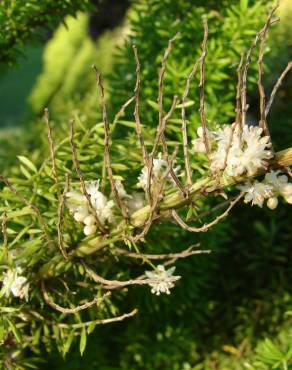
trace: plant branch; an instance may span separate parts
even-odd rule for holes
[[[74,314],[82,310],[84,310],[94,305],[99,305],[107,298],[112,294],[109,292],[105,293],[102,297],[98,298],[95,298],[91,301],[87,302],[84,304],[77,306],[73,308],[65,308],[59,305],[52,301],[47,292],[44,282],[42,280],[41,284],[41,288],[44,299],[46,303],[54,309],[64,314]]]

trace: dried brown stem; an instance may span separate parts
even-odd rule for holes
[[[6,212],[3,212],[2,217],[2,232],[3,238],[2,251],[3,249],[2,259],[3,261],[1,262],[6,262],[6,260],[8,256],[8,247],[7,249],[8,243],[7,225],[7,216]]]
[[[138,285],[150,285],[148,284],[157,282],[157,280],[153,279],[145,278],[144,279],[145,275],[141,275],[141,276],[135,279],[130,279],[125,281],[115,280],[109,280],[104,278],[100,276],[95,272],[88,266],[83,262],[84,263],[82,263],[87,273],[92,279],[94,281],[99,284],[100,284],[105,288],[111,290],[123,288],[127,286]],[[174,277],[169,277],[169,281],[174,282],[180,279],[180,276],[172,276]]]
[[[209,154],[210,152],[210,146],[209,139],[207,133],[206,117],[205,112],[205,103],[204,86],[205,82],[204,73],[205,61],[207,53],[208,28],[208,24],[206,19],[204,22],[204,37],[202,45],[202,53],[200,67],[200,82],[199,86],[200,90],[200,110],[199,108],[200,114],[201,122],[203,133],[203,138],[206,150],[206,153]]]
[[[97,225],[101,232],[105,233],[104,227],[103,226],[98,216],[95,208],[92,203],[91,198],[87,191],[85,182],[80,166],[78,158],[75,144],[74,139],[74,120],[70,120],[70,143],[72,151],[72,157],[74,166],[80,182],[81,188],[83,194],[86,198],[88,203],[88,205],[95,219]]]
[[[166,125],[169,119],[172,115],[177,105],[178,101],[178,97],[176,94],[173,98],[172,104],[169,111],[168,112],[162,119],[161,125],[157,127],[157,130],[155,139],[153,147],[151,153],[152,156],[154,156],[157,148],[160,141],[162,141],[164,155],[168,157],[168,153],[167,144],[165,139],[164,134],[166,127]]]
[[[270,142],[272,146],[272,144],[271,138],[269,130],[266,119],[265,111],[266,107],[265,108],[266,101],[265,92],[263,84],[263,59],[265,43],[266,39],[266,35],[271,23],[271,20],[274,13],[278,6],[278,2],[275,7],[272,10],[269,15],[266,23],[262,31],[261,35],[261,39],[258,58],[258,87],[260,98],[260,118],[259,125],[263,130],[264,134],[270,138]],[[273,147],[270,148],[274,153]]]
[[[60,183],[59,182],[58,179],[56,162],[55,149],[54,143],[52,135],[52,128],[50,124],[48,108],[45,108],[44,110],[44,114],[45,122],[47,127],[48,135],[48,139],[50,148],[50,152],[52,164],[52,174],[56,184]]]
[[[237,74],[238,82],[237,80],[236,99],[236,120],[235,118],[236,125],[240,126],[239,127],[239,137],[243,136],[242,135],[242,118],[241,93],[243,81],[242,80],[243,76],[242,72],[243,68],[243,63],[244,55],[242,52],[240,62],[237,69]]]
[[[202,62],[202,57],[200,57],[195,63],[187,79],[186,86],[182,99],[182,112],[181,110],[182,118],[182,130],[183,146],[184,160],[187,178],[187,182],[190,187],[192,184],[192,174],[189,157],[188,146],[187,130],[186,109],[186,103],[189,92],[191,82],[195,75],[198,67],[198,63]]]
[[[74,324],[65,324],[61,323],[57,325],[60,328],[64,328],[77,329],[93,325],[91,324],[98,325],[102,325],[109,324],[115,322],[119,322],[131,317],[137,314],[139,309],[135,309],[128,313],[126,313],[121,315],[106,319],[99,319],[91,321]]]
[[[141,233],[140,233],[133,238],[132,241],[136,242],[144,238],[148,232],[150,228],[153,221],[153,219],[157,210],[158,204],[161,199],[161,197],[163,193],[163,189],[166,181],[172,168],[174,159],[175,159],[177,152],[178,148],[176,148],[173,153],[171,158],[168,162],[168,165],[166,170],[163,176],[160,180],[158,189],[156,189],[156,194],[154,194],[153,201],[150,206],[150,210],[148,218]]]
[[[99,89],[100,93],[102,110],[102,114],[104,133],[104,153],[105,163],[110,183],[111,187],[111,190],[117,205],[121,212],[122,216],[126,219],[128,219],[127,209],[122,202],[116,187],[115,180],[114,180],[112,167],[110,159],[110,142],[109,127],[107,117],[107,113],[104,93],[104,89],[102,81],[101,75],[97,70],[95,65],[92,66],[96,74],[97,80],[97,85]]]
[[[242,113],[242,124],[243,128],[246,123],[246,115],[248,107],[247,104],[246,100],[247,86],[247,81],[248,69],[251,62],[251,56],[253,51],[256,47],[259,41],[263,34],[263,33],[267,32],[266,28],[269,27],[279,19],[273,20],[271,20],[270,15],[269,16],[262,30],[257,33],[251,47],[250,48],[247,53],[246,60],[243,71],[242,84],[241,102],[242,108],[241,107]],[[271,11],[272,15],[274,10]],[[278,6],[277,4],[275,8]]]
[[[143,159],[144,165],[145,167],[147,165],[147,161],[148,155],[143,136],[142,131],[141,120],[140,122],[139,105],[140,92],[141,82],[141,77],[140,64],[138,56],[137,48],[133,44],[133,48],[136,66],[136,84],[134,93],[135,103],[135,107],[134,114],[136,125],[136,131],[138,138],[139,139],[142,152]]]
[[[153,167],[153,157],[150,153],[147,158],[146,164],[147,170],[147,178],[146,189],[146,193],[148,200],[149,204],[151,205],[153,201],[153,195],[152,197],[151,187],[153,175],[152,173]]]
[[[175,36],[168,41],[168,45],[165,51],[162,59],[161,66],[159,73],[158,82],[158,100],[157,98],[158,106],[159,118],[159,122],[157,126],[157,130],[156,137],[158,140],[155,141],[155,143],[159,141],[159,135],[161,138],[161,132],[163,132],[163,127],[166,123],[164,119],[163,98],[163,92],[164,76],[166,68],[166,62],[169,55],[171,51],[173,43],[177,38],[179,36],[179,32]],[[155,144],[152,150],[152,156],[156,155],[155,154],[156,146]]]
[[[146,260],[144,259],[153,260],[160,260],[177,258],[178,259],[186,258],[193,255],[202,254],[207,254],[211,252],[210,250],[193,250],[194,246],[192,246],[181,252],[176,253],[158,254],[142,254],[128,252],[126,251],[121,248],[115,248],[115,251],[130,258],[139,259]]]
[[[44,282],[42,280],[41,284],[41,288],[44,299],[46,303],[54,309],[62,313],[67,314],[74,314],[82,310],[89,308],[94,305],[99,305],[107,298],[112,294],[109,292],[105,293],[102,297],[98,298],[95,298],[91,301],[87,302],[84,304],[77,306],[73,308],[65,308],[59,305],[52,301],[47,292]]]
[[[133,45],[133,49],[136,66],[136,83],[134,92],[135,100],[135,105],[134,114],[136,126],[136,130],[137,136],[139,140],[143,159],[144,167],[147,167],[148,175],[148,179],[146,187],[146,193],[150,204],[152,202],[151,187],[151,183],[153,163],[153,158],[149,155],[145,144],[143,135],[142,131],[142,127],[140,119],[139,108],[140,89],[141,85],[141,75],[140,64],[137,49],[135,45]]]
[[[3,241],[3,245],[6,246],[7,246],[8,241],[7,228],[7,216],[6,212],[3,212],[2,217],[2,229]]]
[[[66,195],[69,189],[69,178],[68,174],[66,174],[66,178],[64,190],[59,200],[57,214],[57,222],[56,227],[57,225],[58,242],[58,246],[65,260],[68,260],[68,255],[66,251],[64,246],[63,235],[61,228],[62,228],[62,223],[64,207]]]
[[[224,212],[211,222],[207,224],[205,224],[201,227],[198,228],[187,225],[178,214],[175,210],[172,210],[171,213],[176,222],[184,229],[190,232],[204,232],[208,231],[211,227],[217,224],[228,215],[230,211],[235,205],[243,196],[245,194],[241,193],[240,195],[236,197],[232,202],[231,200],[229,207]]]
[[[167,122],[172,115],[177,105],[178,101],[178,97],[175,95],[170,109],[166,115],[164,116],[163,121],[160,132],[157,132],[154,145],[152,151],[152,155],[155,151],[160,140],[160,138],[162,143],[164,156],[165,156],[168,163],[169,163],[169,158],[168,149],[166,141],[164,134]],[[186,196],[186,192],[183,186],[174,171],[171,167],[170,174],[170,175],[174,181],[181,192]]]
[[[282,83],[283,80],[287,74],[290,70],[292,66],[292,61],[290,61],[287,65],[286,67],[279,78],[274,86],[268,102],[266,106],[265,113],[266,118],[268,114],[273,103],[274,99],[275,96]]]

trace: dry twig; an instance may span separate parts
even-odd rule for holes
[[[87,302],[84,304],[77,306],[73,308],[65,308],[59,305],[52,301],[47,292],[44,282],[42,280],[41,284],[41,288],[45,302],[49,305],[54,309],[62,313],[67,314],[74,314],[82,310],[84,310],[94,305],[99,305],[107,298],[112,294],[109,292],[105,293],[102,297],[98,298],[95,298],[91,301]]]
[[[194,247],[199,245],[197,244],[198,245],[193,245],[181,252],[175,253],[157,254],[153,254],[135,253],[129,252],[121,248],[115,248],[115,251],[119,253],[128,257],[136,259],[149,260],[157,260],[172,259],[174,258],[179,259],[186,258],[193,255],[202,254],[208,254],[212,251],[208,250],[193,250]]]
[[[110,159],[110,144],[109,127],[107,117],[106,105],[105,101],[104,90],[101,75],[98,71],[95,65],[92,66],[96,74],[97,80],[97,84],[99,88],[101,100],[102,109],[102,113],[104,133],[104,153],[105,163],[107,170],[113,196],[114,196],[116,203],[122,214],[125,219],[128,219],[127,209],[122,202],[118,193],[113,175],[113,172]]]
[[[282,83],[283,80],[287,74],[290,70],[292,66],[292,61],[290,61],[287,65],[286,67],[279,78],[274,86],[268,102],[266,106],[265,113],[266,118],[268,114],[273,103],[274,99],[275,96]]]
[[[260,118],[259,125],[263,130],[264,134],[270,138],[270,144],[272,145],[271,137],[270,134],[266,119],[265,108],[266,110],[265,103],[265,92],[263,84],[263,59],[266,36],[266,35],[271,23],[272,19],[272,17],[279,4],[277,3],[275,7],[272,10],[269,15],[265,25],[261,33],[261,39],[259,52],[258,59],[258,86],[260,98]],[[273,152],[273,147],[271,147],[271,148]]]
[[[201,122],[203,133],[203,138],[206,150],[206,153],[209,154],[210,152],[210,148],[209,139],[207,133],[206,119],[205,112],[205,106],[204,85],[205,84],[204,77],[204,73],[205,61],[207,53],[208,28],[208,24],[206,19],[204,22],[204,37],[202,45],[202,53],[200,67],[200,85],[199,83],[200,91],[200,112]]]
[[[242,82],[241,105],[243,106],[241,107],[242,113],[242,124],[243,128],[246,123],[246,115],[248,108],[246,100],[247,86],[247,81],[248,69],[251,62],[251,56],[253,51],[256,47],[263,34],[267,32],[268,28],[274,23],[278,21],[278,19],[274,20],[271,20],[270,16],[271,14],[271,17],[278,5],[276,5],[272,10],[262,30],[257,33],[253,42],[252,45],[248,51],[246,56],[246,60],[243,71]]]
[[[187,79],[186,86],[183,94],[182,101],[182,112],[181,110],[182,118],[182,130],[183,146],[184,160],[187,178],[188,185],[191,186],[192,184],[192,173],[189,158],[188,145],[187,130],[186,109],[186,103],[189,92],[190,86],[190,84],[196,73],[198,66],[199,63],[202,62],[202,55],[195,63],[190,74],[189,75]]]
[[[162,179],[160,181],[158,189],[156,189],[156,193],[154,198],[153,196],[153,201],[150,206],[150,210],[148,218],[141,233],[140,233],[133,238],[129,239],[135,242],[144,238],[148,232],[150,228],[153,221],[153,219],[157,210],[158,204],[161,199],[163,193],[163,189],[166,181],[171,170],[173,165],[173,162],[176,156],[178,148],[176,148],[173,153],[171,158],[168,163],[168,165],[164,174],[163,175]]]
[[[157,130],[156,137],[158,140],[155,140],[155,143],[152,150],[152,156],[156,155],[155,154],[156,146],[156,141],[159,142],[159,139],[164,131],[163,126],[164,125],[165,127],[166,122],[164,118],[163,99],[163,92],[164,76],[166,68],[166,62],[169,55],[171,51],[173,44],[173,43],[177,38],[179,36],[179,32],[175,36],[168,41],[168,45],[165,51],[162,59],[161,66],[159,73],[158,84],[158,97],[157,101],[158,103],[159,121],[157,126]],[[170,111],[174,110],[175,107],[173,102],[173,107]]]
[[[136,132],[140,143],[144,165],[145,166],[147,165],[148,153],[145,145],[143,136],[142,132],[142,128],[140,119],[139,108],[139,99],[140,95],[141,79],[140,63],[139,61],[137,49],[135,45],[133,45],[133,48],[136,66],[136,84],[134,93],[135,101],[135,107],[134,114],[136,125]]]
[[[97,225],[101,232],[105,232],[104,228],[98,216],[95,208],[92,203],[91,198],[87,191],[85,181],[83,175],[81,171],[74,140],[74,120],[70,120],[70,143],[72,151],[72,157],[74,166],[80,182],[81,188],[83,194],[86,198],[88,203],[88,205],[95,219]]]
[[[45,122],[47,127],[48,135],[48,139],[50,148],[50,152],[52,164],[52,174],[56,184],[58,184],[58,179],[56,162],[55,151],[54,143],[52,135],[52,128],[49,121],[49,115],[48,108],[45,108],[44,110],[44,114]]]
[[[131,317],[137,314],[139,309],[135,309],[128,313],[126,313],[121,315],[106,319],[99,319],[91,321],[74,324],[64,324],[62,323],[58,324],[59,329],[60,328],[64,328],[77,329],[93,325],[91,324],[98,325],[103,325],[115,322],[119,322]]]
[[[148,285],[152,283],[156,283],[157,281],[156,279],[152,279],[146,278],[145,280],[145,275],[142,275],[135,279],[130,279],[125,281],[113,280],[109,280],[102,277],[97,274],[88,266],[83,262],[84,263],[82,263],[87,273],[96,283],[100,284],[105,288],[110,290],[119,289],[129,286],[136,285]],[[180,276],[171,276],[173,277],[169,277],[169,281],[174,282],[180,279]]]
[[[65,249],[63,239],[63,234],[61,229],[64,207],[66,195],[69,189],[69,178],[68,174],[66,174],[66,178],[64,190],[59,200],[57,214],[57,227],[58,241],[58,245],[61,252],[63,256],[67,261],[68,259],[68,255]]]
[[[205,224],[201,227],[197,228],[195,227],[191,227],[185,223],[175,210],[172,210],[171,213],[176,222],[184,229],[190,232],[204,232],[208,231],[211,227],[219,223],[222,219],[226,218],[230,211],[242,197],[243,197],[244,193],[241,193],[240,195],[236,197],[233,201],[231,201],[229,206],[221,215],[217,216],[214,220],[207,224]]]

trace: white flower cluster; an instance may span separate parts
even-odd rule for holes
[[[211,171],[215,172],[223,170],[226,175],[233,177],[239,176],[245,174],[251,175],[255,174],[258,169],[265,167],[267,163],[266,161],[272,157],[272,153],[270,149],[271,144],[268,136],[262,136],[263,130],[256,126],[252,126],[244,125],[241,136],[237,125],[234,130],[231,125],[224,125],[216,131],[207,131],[207,134],[213,148],[210,156],[211,164]],[[197,130],[198,138],[192,141],[194,151],[199,152],[206,152],[206,151],[203,139],[203,131],[201,127]]]
[[[90,209],[88,202],[85,196],[79,191],[71,191],[66,193],[67,202],[66,203],[75,220],[84,224],[84,233],[86,236],[94,234],[96,232],[97,228],[96,220]],[[96,212],[98,218],[103,226],[106,222],[111,223],[114,221],[113,208],[115,204],[113,200],[108,200],[106,196],[101,192],[99,190],[99,180],[97,181],[91,181],[86,184],[86,190],[90,197],[92,205]],[[144,206],[145,199],[143,194],[135,192],[131,195],[127,194],[121,180],[115,180],[116,189],[122,201],[124,201],[131,214]]]
[[[28,298],[29,284],[26,277],[20,275],[24,272],[23,271],[21,267],[17,267],[16,269],[9,269],[4,275],[2,282],[2,291],[6,296],[7,297],[12,293],[14,297],[18,297],[21,299],[25,298],[26,301],[28,301]]]
[[[263,182],[259,182],[256,180],[252,182],[248,181],[245,185],[237,186],[240,190],[246,193],[244,199],[245,203],[251,202],[253,206],[254,205],[259,205],[257,206],[262,207],[265,200],[267,200],[267,206],[271,209],[275,209],[278,204],[278,196],[281,196],[285,199],[287,203],[292,204],[292,183],[288,183],[288,177],[285,175],[280,175],[280,171],[271,171],[265,175]]]
[[[166,170],[167,170],[168,164],[166,160],[162,158],[162,154],[160,153],[159,152],[158,157],[153,159],[152,175],[153,177],[151,180],[151,184],[153,184],[153,179],[154,178],[155,183],[159,183],[162,179],[165,174]],[[143,188],[145,192],[146,191],[148,178],[148,167],[144,166],[138,178],[137,188]],[[172,170],[177,174],[181,166],[177,166]],[[172,182],[172,179],[170,175],[168,175],[168,179]]]
[[[96,232],[97,228],[95,217],[91,214],[87,199],[80,191],[72,191],[66,193],[67,201],[67,205],[69,209],[73,214],[75,221],[84,223],[84,235],[90,235]],[[99,191],[99,181],[92,181],[86,184],[86,189],[90,197],[92,205],[94,208],[99,219],[102,224],[109,223],[113,222],[113,214],[112,209],[114,205],[113,200],[108,200],[106,196]]]
[[[178,280],[181,276],[173,276],[173,274],[175,270],[175,266],[174,266],[167,270],[164,269],[166,268],[162,265],[158,265],[156,269],[156,270],[149,272],[151,271],[145,271],[146,277],[152,281],[148,283],[152,287],[151,292],[151,293],[155,294],[158,296],[162,293],[170,294],[170,289],[174,287],[174,281]]]

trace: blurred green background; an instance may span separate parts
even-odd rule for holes
[[[167,40],[177,32],[181,32],[167,64],[165,95],[166,106],[170,105],[173,94],[182,95],[186,77],[199,53],[202,36],[202,19],[207,17],[210,31],[209,51],[206,63],[206,96],[207,118],[210,124],[232,122],[237,67],[242,49],[247,50],[255,34],[263,25],[273,1],[221,0],[182,0],[80,1],[56,1],[54,5],[47,1],[3,2],[0,14],[1,27],[0,64],[0,173],[16,172],[16,155],[41,156],[44,137],[42,114],[44,107],[48,106],[57,135],[62,135],[70,118],[76,113],[91,126],[99,118],[95,78],[90,66],[94,63],[104,74],[108,102],[111,112],[116,112],[133,92],[135,77],[135,67],[131,49],[134,42],[138,47],[142,69],[142,115],[149,124],[155,125],[155,115],[149,108],[157,95],[157,73]],[[209,256],[200,256],[178,263],[183,280],[169,297],[153,297],[142,289],[133,289],[125,306],[138,305],[140,315],[126,322],[106,327],[98,327],[91,337],[85,353],[81,359],[77,345],[64,360],[57,354],[53,344],[51,351],[40,349],[44,362],[41,368],[69,369],[169,369],[180,370],[285,369],[292,368],[292,331],[291,326],[292,298],[292,224],[291,209],[283,204],[276,211],[264,210],[240,206],[229,219],[207,234],[196,238],[168,226],[162,226],[151,234],[152,244],[161,243],[168,248],[200,241],[214,252]],[[278,11],[282,21],[269,32],[265,61],[265,88],[269,91],[292,56],[292,2],[283,0]],[[285,81],[273,106],[269,121],[276,149],[280,150],[292,145],[292,78],[290,74]],[[249,83],[250,120],[256,120],[258,101],[256,82],[256,62],[253,58]],[[190,118],[192,135],[198,125],[198,110],[194,109]],[[168,128],[170,137],[179,137],[175,118]],[[192,91],[189,99],[196,100],[198,92]],[[132,120],[132,112],[127,112],[124,120]],[[125,134],[122,128],[119,135]]]

